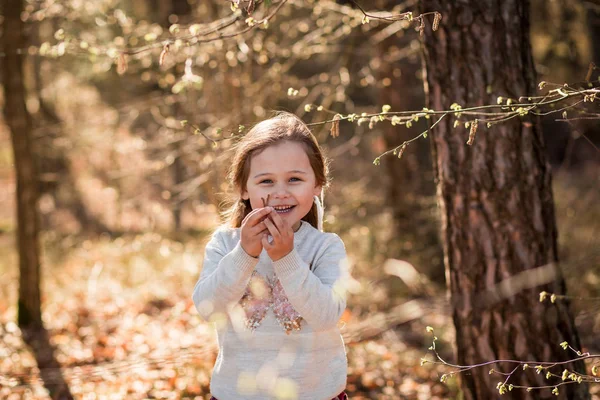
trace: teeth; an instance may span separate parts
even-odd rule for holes
[[[291,208],[293,206],[288,206],[290,207],[275,207],[276,210],[286,210]]]

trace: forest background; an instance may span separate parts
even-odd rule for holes
[[[294,112],[307,121],[332,162],[332,188],[325,195],[325,230],[339,233],[348,248],[354,280],[343,321],[349,361],[348,391],[352,398],[419,399],[463,397],[457,379],[439,380],[455,368],[420,361],[434,359],[429,349],[432,339],[425,327],[434,327],[439,354],[449,362],[455,361],[455,331],[447,291],[430,138],[416,140],[398,156],[376,157],[418,135],[426,125],[409,126],[360,117],[379,113],[389,105],[391,111],[420,110],[427,106],[423,82],[422,45],[419,24],[406,18],[378,19],[387,15],[419,14],[417,1],[373,1],[360,8],[354,2],[311,1],[257,2],[255,15],[274,15],[268,22],[254,28],[246,1],[232,11],[231,2],[180,0],[26,1],[21,15],[25,31],[23,66],[24,101],[31,120],[31,153],[38,172],[34,180],[39,196],[42,319],[47,332],[45,347],[30,342],[18,326],[19,255],[16,238],[16,177],[10,131],[0,115],[0,391],[1,398],[208,398],[210,372],[216,356],[213,328],[198,317],[190,297],[201,267],[204,245],[220,220],[218,214],[226,199],[227,148],[254,123],[282,109]],[[560,259],[583,352],[598,353],[600,267],[599,141],[597,114],[583,120],[555,112],[542,118],[546,155],[552,167]],[[600,61],[600,6],[591,1],[533,0],[530,5],[530,40],[539,82],[568,83],[597,80],[597,71],[589,64]],[[219,23],[223,32],[248,32],[186,45],[186,40]],[[354,121],[341,120],[338,135],[332,135],[330,119],[337,114],[356,114]],[[6,1],[0,11],[0,24],[6,26],[8,11]],[[589,389],[594,397],[600,390],[593,383]],[[470,131],[461,125],[466,143]],[[4,90],[0,106],[8,100]]]

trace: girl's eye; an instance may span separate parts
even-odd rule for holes
[[[262,181],[261,180],[260,184],[270,182],[272,181],[270,179],[266,179]],[[295,179],[301,181],[301,179],[294,177],[292,178],[290,178],[290,180]]]

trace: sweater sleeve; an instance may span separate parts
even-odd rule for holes
[[[347,278],[349,274],[346,251],[343,241],[335,234],[329,232],[324,249],[314,261],[313,271],[311,271],[308,264],[304,262],[295,248],[287,255],[272,263],[285,291],[287,297],[293,307],[315,331],[327,330],[336,326],[346,307],[346,294]]]
[[[240,240],[231,251],[227,252],[223,231],[217,229],[206,246],[204,258],[200,277],[195,286],[192,297],[197,311],[207,322],[213,314],[226,312],[229,304],[236,303],[241,299],[258,259],[247,254],[241,246]]]

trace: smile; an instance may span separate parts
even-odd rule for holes
[[[274,207],[278,214],[279,213],[281,214],[288,213],[296,206],[291,206],[287,207]]]

